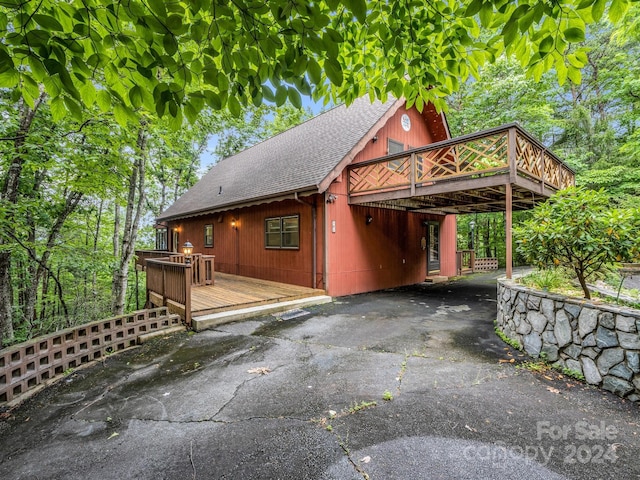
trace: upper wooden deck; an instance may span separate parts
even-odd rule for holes
[[[514,123],[372,160],[348,166],[349,190],[349,203],[380,207],[439,213],[463,213],[504,211],[506,207],[506,185],[511,185],[513,209],[528,209],[551,195],[556,191],[576,184],[574,172],[543,145],[518,125]]]

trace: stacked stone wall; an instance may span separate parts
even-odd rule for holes
[[[527,353],[535,358],[542,357],[551,363],[581,373],[587,383],[594,385],[636,402],[640,401],[640,310],[597,304],[585,300],[573,299],[532,289],[501,279],[498,283],[498,307],[497,324],[506,336],[519,342]]]

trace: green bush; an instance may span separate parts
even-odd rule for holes
[[[532,217],[514,230],[517,251],[530,263],[541,268],[564,267],[575,273],[584,293],[585,298],[591,298],[586,282],[588,278],[608,265],[618,262],[628,262],[637,261],[640,257],[640,209],[613,209],[610,200],[603,190],[595,191],[573,187],[557,193],[547,201],[534,209]]]

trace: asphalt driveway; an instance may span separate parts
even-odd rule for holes
[[[226,325],[202,333],[173,335],[111,357],[103,363],[78,371],[25,403],[0,422],[0,479],[218,479],[501,479],[505,478],[558,479],[640,478],[640,416],[637,406],[552,372],[537,372],[517,366],[527,359],[503,344],[494,334],[496,275],[475,275],[453,283],[405,288],[342,298],[333,303],[308,309],[308,314],[292,319],[263,318]]]

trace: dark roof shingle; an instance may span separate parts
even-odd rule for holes
[[[376,101],[372,103],[364,97],[355,101],[348,108],[344,105],[336,107],[284,132],[217,163],[190,189],[158,217],[158,220],[165,220],[232,207],[236,205],[289,193],[318,189],[319,185],[388,112],[397,107],[398,101],[391,99],[386,102]]]

